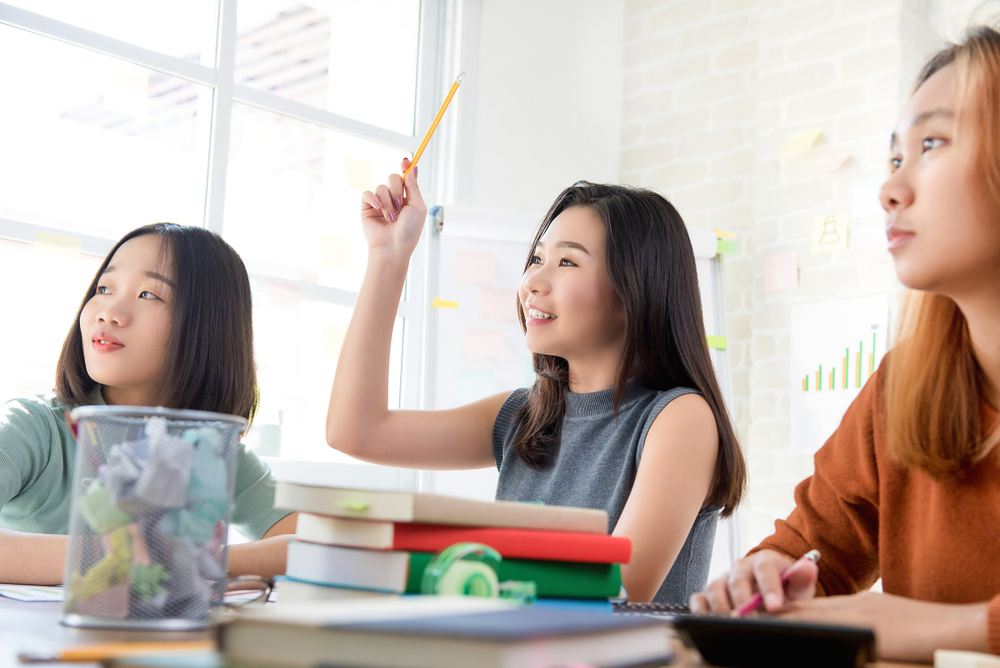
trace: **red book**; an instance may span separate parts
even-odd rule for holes
[[[631,551],[631,541],[625,538],[590,533],[544,530],[401,523],[349,519],[299,512],[296,537],[302,541],[370,549],[415,552],[438,552],[455,543],[466,542],[482,543],[494,548],[505,558],[596,563],[628,563]]]

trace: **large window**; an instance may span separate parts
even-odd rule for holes
[[[20,0],[0,6],[0,138],[0,276],[4,281],[4,327],[0,327],[0,399],[51,391],[57,355],[94,270],[119,236],[140,225],[159,221],[204,226],[223,235],[241,254],[251,274],[261,409],[246,442],[265,456],[310,461],[345,461],[323,443],[326,405],[339,351],[365,267],[366,249],[358,220],[359,194],[398,169],[401,157],[411,155],[439,99],[440,2],[432,0],[183,0],[140,4],[127,0]],[[418,407],[421,316],[418,281],[412,280],[398,311],[393,337],[389,407]]]

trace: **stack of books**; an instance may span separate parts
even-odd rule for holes
[[[300,512],[295,539],[289,542],[286,574],[278,583],[278,598],[281,603],[353,597],[377,597],[419,593],[424,570],[435,554],[456,543],[482,543],[495,549],[502,557],[497,573],[499,581],[534,581],[539,602],[553,600],[603,605],[610,613],[608,598],[620,595],[620,565],[630,560],[630,540],[606,535],[607,517],[605,511],[509,502],[487,502],[413,492],[368,490],[312,486],[280,481],[276,487],[275,507]]]

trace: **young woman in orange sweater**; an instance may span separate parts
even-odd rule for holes
[[[897,345],[848,410],[840,427],[815,457],[815,473],[796,488],[796,508],[760,546],[690,601],[695,612],[729,612],[760,592],[767,610],[788,618],[874,627],[882,658],[929,661],[936,647],[1000,652],[1000,568],[996,567],[1000,533],[1000,429],[997,411],[1000,388],[1000,33],[987,27],[971,31],[964,42],[941,51],[928,62],[891,138],[890,175],[881,190],[888,242],[901,282],[913,291],[907,298]],[[819,564],[795,561],[813,547],[823,554]],[[885,594],[866,592],[880,576]],[[782,587],[780,575],[787,568],[789,577]]]

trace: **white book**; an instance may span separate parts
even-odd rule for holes
[[[312,486],[284,481],[277,481],[274,504],[276,508],[334,516],[360,519],[468,526],[521,528],[606,534],[608,529],[608,516],[604,510],[501,501],[489,502],[414,492],[373,490]]]
[[[358,587],[347,587],[297,579],[287,576],[276,576],[276,582],[277,602],[281,604],[348,599],[393,597],[399,595],[380,590]]]
[[[406,589],[410,556],[408,552],[390,551],[376,551],[317,544],[298,541],[289,541],[285,576],[301,580],[343,586],[382,590],[388,593],[403,593]]]

